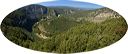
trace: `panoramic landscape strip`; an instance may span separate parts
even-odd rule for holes
[[[127,30],[128,26],[125,20],[121,15],[114,11],[106,7],[101,6],[94,4],[83,2],[76,2],[72,1],[64,2],[62,4],[61,0],[60,2],[48,2],[36,4],[32,4],[18,9],[14,11],[8,15],[4,18],[1,24],[1,30],[6,38],[16,44],[20,46],[34,50],[45,52],[56,53],[76,53],[81,52],[92,51],[98,49],[103,48],[112,44],[120,40],[125,34]],[[77,5],[72,5],[75,4]]]

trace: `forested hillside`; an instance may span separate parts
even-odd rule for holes
[[[61,53],[72,53],[88,51],[94,50],[108,46],[116,42],[122,38],[125,34],[127,30],[128,26],[124,18],[116,12],[108,8],[104,7],[103,8],[86,10],[87,9],[81,9],[70,7],[46,7],[41,5],[31,4],[33,5],[26,6],[14,11],[4,18],[1,24],[1,30],[7,39],[15,43],[20,46],[35,50],[40,51],[46,52]]]

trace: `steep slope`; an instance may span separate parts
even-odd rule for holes
[[[92,16],[92,17],[88,17],[92,19],[88,19],[94,22],[102,22],[106,20],[106,19],[119,18],[121,17],[118,13],[108,8],[99,8],[101,9],[97,9],[90,13],[90,16]]]
[[[91,10],[85,11],[81,11],[68,15],[69,16],[74,19],[74,20],[78,22],[85,21],[89,21],[93,22],[98,23],[105,21],[107,19],[116,18],[120,18],[121,16],[116,12],[108,8],[104,7],[102,8]]]
[[[43,6],[39,5],[33,5],[35,4],[27,6],[26,6],[15,11],[11,13],[4,19],[2,23],[5,23],[7,25],[14,26],[18,27],[16,26],[23,28],[24,28],[29,31],[31,32],[33,30],[31,29],[34,24],[38,21],[39,21],[42,16],[40,15],[47,14],[47,8]]]
[[[48,23],[51,23],[49,22],[56,18],[60,16],[61,15],[70,14],[71,10],[65,9],[55,9],[49,8],[41,5],[31,4],[33,5],[29,5],[21,8],[17,10],[16,10],[8,15],[3,21],[2,23],[2,27],[5,27],[7,24],[7,26],[18,27],[25,29],[30,32],[32,32],[32,28],[36,23],[37,25],[39,21],[43,20],[47,20]],[[45,29],[44,27],[44,30],[41,30],[42,33]],[[41,34],[37,36],[43,35],[44,34]],[[3,26],[4,23],[5,26]],[[40,28],[42,27],[40,26],[39,26]]]
[[[99,23],[103,22],[108,19],[119,18],[121,18],[121,16],[117,13],[112,10],[111,10],[107,8],[103,8],[92,10],[87,10],[89,11],[85,10],[79,10],[79,11],[74,9],[72,8],[71,10],[71,8],[63,9],[61,7],[59,8],[60,7],[55,8],[54,6],[54,8],[52,7],[51,9],[56,12],[53,13],[59,14],[54,16],[49,16],[48,18],[50,19],[45,18],[47,19],[43,20],[42,19],[36,23],[33,27],[33,32],[38,34],[36,35],[40,37],[40,36],[45,37],[52,36],[54,34],[60,33],[66,31],[71,28],[74,27],[79,24],[90,22]],[[70,12],[72,9],[74,10],[74,13],[68,13],[66,12]],[[61,16],[57,16],[59,15],[60,15]],[[43,29],[38,29],[41,28]],[[57,13],[56,11],[57,9]]]
[[[51,18],[56,17],[58,17],[60,13],[61,14],[69,14],[71,10],[58,9],[54,9],[43,6],[42,5],[32,4],[33,5],[29,5],[21,8],[17,10],[16,10],[8,15],[3,21],[3,23],[6,23],[8,25],[21,27],[27,29],[30,33],[32,31],[32,27],[34,24],[42,19],[50,19],[51,21]],[[7,20],[9,21],[6,21]]]

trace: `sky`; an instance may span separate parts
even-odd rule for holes
[[[45,2],[39,3],[40,5],[47,6],[67,6],[71,7],[84,8],[94,8],[92,9],[102,8],[103,6],[98,5],[90,3],[84,2],[73,1],[65,0],[57,0],[55,1]]]

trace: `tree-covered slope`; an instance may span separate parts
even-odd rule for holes
[[[67,31],[64,32],[60,34],[55,35],[53,38],[55,43],[58,44],[57,49],[56,47],[57,52],[69,53],[72,52],[80,52],[93,50],[101,48],[109,45],[116,42],[117,41],[121,38],[122,38],[125,33],[127,29],[127,24],[124,24],[125,20],[124,22],[124,19],[120,18],[118,19],[114,19],[108,20],[104,22],[99,24],[93,23],[88,23],[90,22],[82,24],[81,24],[74,27],[73,27]],[[114,24],[111,24],[112,23]]]

